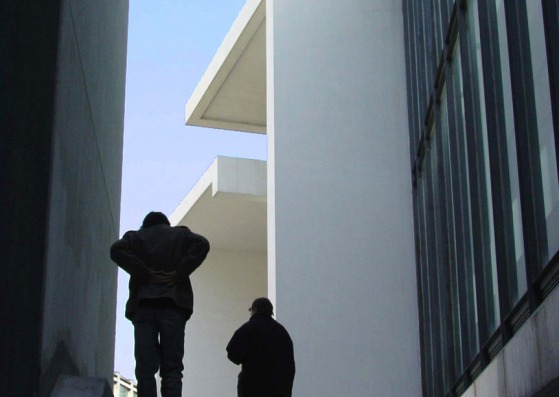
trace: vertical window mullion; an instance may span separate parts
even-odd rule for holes
[[[414,129],[415,110],[414,101],[414,83],[417,78],[412,72],[411,67],[406,67],[406,73],[407,87],[411,87],[407,93],[408,115],[408,123],[410,134],[409,133],[410,141],[410,164],[414,165],[415,159],[415,155],[417,148],[417,143],[416,134],[413,133]],[[403,1],[404,27],[404,31],[406,55],[406,61],[407,65],[414,65],[414,60],[412,55],[413,49],[411,33],[413,30],[413,26],[412,11],[408,1]]]
[[[412,2],[410,8],[413,25],[412,23],[410,35],[413,35],[413,43],[411,52],[413,60],[414,83],[413,87],[414,113],[414,117],[413,121],[414,125],[413,133],[416,144],[414,156],[414,161],[419,151],[422,129],[422,123],[421,92],[420,83],[422,79],[420,55],[420,45],[419,47],[420,35],[419,33],[420,29],[420,17],[418,10],[417,2]]]
[[[448,306],[450,326],[449,345],[449,355],[453,358],[451,366],[453,370],[450,381],[452,386],[456,381],[463,369],[462,362],[462,349],[460,319],[460,307],[458,299],[454,299],[457,295],[458,291],[456,272],[457,263],[456,254],[456,239],[454,215],[454,200],[452,184],[452,168],[449,139],[448,100],[447,90],[446,88],[441,92],[440,109],[440,142],[444,172],[444,205],[446,217],[446,243],[445,245],[447,274],[450,292]]]
[[[437,59],[436,58],[436,44],[433,32],[434,32],[432,6],[430,1],[422,1],[423,6],[424,20],[424,32],[426,40],[425,39],[426,49],[426,67],[427,75],[426,84],[426,98],[429,98],[432,92],[432,88],[434,85]]]
[[[472,265],[470,211],[467,161],[465,147],[465,136],[463,114],[462,86],[460,49],[457,43],[456,48],[448,72],[447,86],[449,103],[449,117],[451,156],[453,163],[453,195],[456,199],[454,210],[456,229],[456,244],[462,332],[463,352],[463,365],[465,369],[474,357],[478,339],[476,320],[475,284],[473,282]]]
[[[441,371],[442,389],[445,395],[448,393],[452,385],[451,380],[454,370],[452,360],[452,353],[448,344],[452,339],[452,334],[449,326],[452,322],[449,310],[449,276],[448,267],[449,263],[447,245],[448,247],[448,220],[444,204],[446,191],[445,184],[444,166],[441,133],[440,107],[438,103],[435,112],[436,112],[434,132],[431,142],[432,160],[431,178],[433,189],[433,204],[436,209],[434,212],[437,256],[437,269],[439,300],[439,304],[441,360]]]
[[[439,3],[440,10],[439,19],[438,23],[441,25],[442,32],[441,40],[443,44],[443,48],[440,49],[444,52],[444,45],[448,43],[445,42],[447,36],[449,23],[449,7],[447,1],[433,0]]]
[[[464,96],[464,113],[466,129],[466,140],[471,219],[471,230],[476,291],[478,330],[480,345],[487,343],[496,326],[496,317],[498,310],[495,303],[494,294],[494,276],[493,237],[491,233],[491,223],[492,206],[489,200],[488,181],[489,177],[486,164],[485,119],[485,113],[481,106],[480,80],[482,77],[479,73],[476,35],[477,9],[476,0],[470,0],[467,9],[461,8],[457,14],[461,49]],[[482,366],[489,358],[482,354]]]
[[[427,366],[427,355],[426,350],[428,349],[426,332],[426,311],[424,307],[426,300],[424,290],[424,284],[423,275],[424,271],[422,267],[421,240],[420,206],[419,191],[416,184],[413,190],[414,225],[415,233],[416,261],[416,266],[418,290],[418,307],[420,323],[419,332],[420,330],[421,368],[422,390],[422,396],[426,397],[429,396],[427,385],[429,378],[426,370]]]
[[[497,261],[499,292],[499,307],[501,315],[501,324],[512,308],[511,286],[516,285],[516,263],[513,212],[511,197],[512,193],[511,188],[508,155],[507,132],[504,110],[500,55],[497,19],[495,6],[491,3],[495,0],[478,0],[479,8],[480,30],[481,36],[486,38],[482,42],[482,57],[486,99],[485,104],[486,108],[489,150],[493,154],[489,157],[491,174],[492,187],[491,191],[493,203],[493,220],[495,227],[495,245]],[[509,330],[502,327],[504,340],[506,343],[510,336]]]
[[[473,98],[473,84],[474,80],[468,32],[463,10],[459,7],[457,14],[461,54],[463,94],[464,98],[464,121],[466,129],[463,134],[464,138],[467,162],[470,206],[471,216],[471,234],[473,251],[474,275],[476,286],[476,307],[478,311],[478,332],[486,330],[487,303],[485,297],[482,293],[484,286],[479,284],[480,275],[478,265],[488,259],[483,250],[483,237],[486,233],[481,224],[482,217],[487,215],[482,214],[480,184],[478,179],[482,178],[478,146],[481,147],[476,140],[479,130],[479,112]],[[479,337],[483,341],[486,335],[480,333]]]
[[[405,1],[404,9],[406,10],[407,21],[408,54],[410,61],[409,75],[411,80],[411,89],[408,98],[410,104],[410,124],[411,158],[414,165],[414,198],[417,256],[419,308],[421,323],[420,331],[422,355],[421,359],[422,367],[422,388],[424,397],[435,397],[434,391],[436,374],[434,369],[435,359],[434,351],[435,341],[433,337],[433,323],[432,308],[430,303],[432,294],[431,287],[432,282],[429,278],[429,250],[427,244],[425,204],[425,179],[422,174],[419,154],[423,122],[423,92],[422,88],[425,81],[425,76],[422,67],[425,63],[422,59],[422,42],[424,38],[421,30],[423,21],[417,1]]]
[[[437,271],[439,258],[438,257],[436,225],[437,219],[434,213],[435,209],[433,192],[432,161],[433,154],[430,147],[426,151],[424,164],[423,179],[425,203],[426,241],[429,254],[428,271],[430,300],[429,303],[431,313],[438,313],[431,317],[432,349],[433,368],[435,375],[433,380],[434,394],[439,396],[442,392],[443,388],[440,374],[442,370],[441,337],[439,317],[439,289]]]
[[[516,60],[510,63],[513,98],[514,115],[519,171],[522,218],[528,287],[528,298],[532,311],[539,304],[540,300],[533,287],[533,283],[538,274],[538,270],[543,258],[547,253],[547,234],[545,226],[545,218],[543,198],[543,188],[541,180],[541,171],[538,130],[532,69],[526,4],[522,1],[505,2],[505,12],[507,24],[507,35],[511,57]]]
[[[416,5],[418,19],[419,23],[418,30],[418,50],[420,54],[419,65],[419,90],[420,118],[421,124],[423,127],[423,118],[425,109],[427,109],[428,97],[428,83],[427,60],[428,58],[427,53],[425,21],[423,1],[418,2],[414,2]]]
[[[433,65],[437,65],[439,60],[439,56],[442,50],[444,45],[441,20],[441,2],[438,0],[430,0],[431,14],[431,24],[433,32],[432,37],[434,44],[434,49],[432,58],[433,60]]]
[[[526,19],[528,23],[529,38],[534,90],[534,98],[536,109],[536,117],[538,129],[541,176],[543,191],[544,214],[546,219],[547,249],[542,255],[538,270],[539,274],[547,265],[549,260],[559,249],[559,230],[556,226],[559,222],[559,179],[557,168],[556,144],[554,134],[550,84],[549,77],[549,61],[547,55],[543,8],[541,3],[537,1],[526,1],[527,14]]]
[[[559,170],[559,51],[557,50],[559,47],[559,0],[542,0],[546,41],[546,46],[548,62],[549,82],[550,82],[552,111],[554,128],[555,146],[557,167]]]
[[[425,365],[424,370],[427,372],[426,377],[427,380],[426,385],[427,397],[435,396],[435,380],[436,374],[434,370],[434,359],[433,348],[434,343],[433,336],[431,296],[432,294],[429,267],[429,251],[426,238],[426,228],[425,197],[425,183],[423,179],[423,175],[420,175],[420,180],[418,183],[418,215],[420,233],[419,234],[420,238],[421,276],[423,299],[422,305],[423,309],[423,316],[424,342],[425,348],[424,352],[425,356]]]

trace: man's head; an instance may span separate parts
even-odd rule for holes
[[[273,306],[269,299],[265,298],[266,297],[262,297],[254,300],[249,310],[251,313],[251,315],[258,314],[269,316],[273,316]]]
[[[168,219],[163,213],[159,212],[151,212],[146,215],[146,216],[143,221],[141,228],[142,229],[162,224],[169,225],[170,225],[170,223]]]

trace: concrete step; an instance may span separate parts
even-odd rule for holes
[[[113,397],[112,389],[106,379],[102,378],[82,377],[61,375],[56,382],[53,392],[51,393],[51,397]]]

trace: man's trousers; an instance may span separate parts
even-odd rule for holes
[[[191,314],[185,310],[173,305],[148,304],[143,304],[144,300],[139,306],[133,317],[135,344],[135,352],[136,365],[135,372],[138,383],[138,397],[157,397],[157,390],[155,375],[159,369],[161,380],[161,397],[180,397],[182,393],[182,380],[184,348],[185,325]]]

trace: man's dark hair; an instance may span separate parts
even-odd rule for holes
[[[274,315],[273,314],[273,306],[269,299],[265,298],[266,297],[262,297],[254,300],[251,307],[257,310],[255,311],[259,314],[270,316]]]
[[[159,212],[149,212],[144,219],[141,227],[142,229],[154,226],[156,225],[165,224],[170,226],[170,223],[168,219],[163,213]]]

